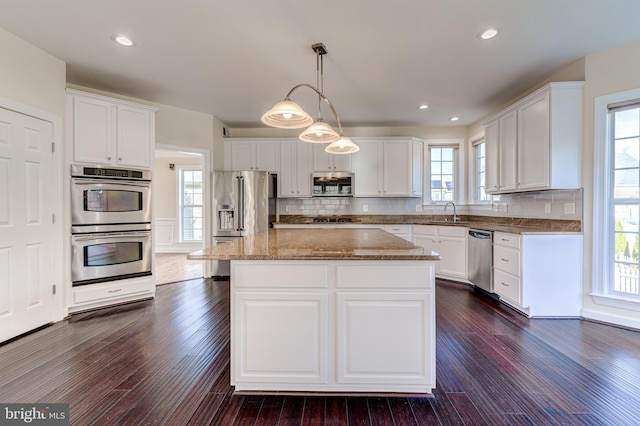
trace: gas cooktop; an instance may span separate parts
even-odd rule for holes
[[[313,218],[313,223],[349,223],[353,222],[351,218],[345,217],[317,217]]]

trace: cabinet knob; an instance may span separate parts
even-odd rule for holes
[[[118,161],[122,161],[122,157],[120,157],[119,156]]]
[[[111,157],[109,156],[108,155],[107,160],[111,160]]]

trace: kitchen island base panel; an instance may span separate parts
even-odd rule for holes
[[[430,394],[435,385],[435,317],[434,262],[422,260],[410,261],[319,260],[297,261],[231,260],[231,384],[237,392],[325,392],[333,394],[359,393]]]

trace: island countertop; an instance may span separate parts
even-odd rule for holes
[[[270,229],[209,248],[191,253],[186,258],[193,260],[440,260],[440,256],[432,251],[428,252],[408,241],[379,229],[359,228],[361,229]]]

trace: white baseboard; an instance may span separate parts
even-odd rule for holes
[[[640,318],[631,318],[627,316],[623,316],[605,312],[588,309],[582,309],[582,315],[585,319],[589,319],[614,325],[618,325],[624,327],[636,329],[640,330]]]

